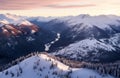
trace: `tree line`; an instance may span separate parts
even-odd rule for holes
[[[109,75],[113,76],[117,78],[120,78],[120,61],[119,61],[112,63],[98,63],[84,62],[77,61],[69,59],[67,59],[63,57],[57,57],[48,55],[50,56],[48,57],[51,57],[69,66],[73,68],[86,68],[91,69],[96,71],[100,74],[104,76],[105,75]]]
[[[7,64],[3,66],[0,66],[0,71],[4,71],[4,70],[9,68],[15,65],[20,63],[22,61],[32,56],[38,55],[40,53],[36,52],[32,52],[34,53],[31,53],[25,56],[22,56],[14,60]]]

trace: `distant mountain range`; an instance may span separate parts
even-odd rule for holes
[[[120,60],[120,33],[120,16],[108,15],[93,16],[87,15],[72,16],[60,17],[30,17],[18,16],[10,14],[0,14],[0,53],[1,59],[4,59],[9,58],[14,59],[20,56],[21,56],[37,51],[41,52],[42,51],[47,51],[52,54],[61,57],[65,57],[69,59],[77,60],[82,61],[101,62],[110,62]]]
[[[113,61],[118,60],[120,59],[119,55],[120,55],[120,18],[119,16],[111,15],[106,15],[94,16],[86,15],[82,14],[84,15],[74,16],[61,17],[51,18],[53,17],[46,18],[36,17],[28,18],[29,21],[35,24],[48,31],[57,32],[55,33],[59,32],[61,35],[61,37],[58,42],[57,42],[51,46],[51,51],[55,51],[55,53],[52,53],[58,56],[63,56],[69,59],[81,60],[82,61],[104,62],[109,62]]]

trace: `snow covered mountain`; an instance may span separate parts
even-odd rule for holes
[[[18,16],[10,14],[0,14],[0,65],[2,68],[0,66],[0,70],[1,69],[6,69],[0,72],[0,78],[115,78],[111,76],[120,77],[119,73],[120,69],[119,64],[120,66],[120,63],[115,61],[119,61],[120,59],[120,16],[108,15],[93,16],[87,15],[72,16],[62,17],[47,17],[49,18],[41,17],[30,17]],[[30,56],[30,55],[24,57],[24,55],[26,55],[30,53],[37,51],[45,51],[50,52],[50,54],[58,56],[59,60],[49,56],[52,56],[48,54],[39,54]],[[74,68],[74,65],[80,64],[85,63],[81,68]],[[76,63],[72,64],[71,61],[65,61],[69,59],[76,62]],[[20,55],[20,59],[17,59]],[[16,61],[12,61],[14,58]],[[6,64],[9,62],[11,61],[13,62]],[[106,62],[111,62],[107,64],[106,63]],[[61,58],[65,58],[66,59],[61,59]],[[113,76],[108,75],[110,74]],[[116,63],[110,63],[114,62]],[[96,62],[98,63],[93,63]],[[100,63],[102,62],[103,64]]]
[[[16,52],[15,50],[15,46],[16,46],[23,43],[25,44],[27,42],[23,42],[26,40],[27,41],[32,41],[34,40],[33,36],[38,32],[39,32],[39,27],[37,25],[33,24],[26,20],[18,16],[10,14],[0,14],[0,54],[1,58],[5,56],[10,57],[8,56],[12,57],[14,56],[10,56],[15,52]],[[20,47],[19,48],[20,50]]]
[[[103,76],[98,73],[95,71],[90,69],[82,68],[71,68],[68,66],[62,63],[57,60],[52,58],[45,54],[41,54],[37,55],[30,57],[15,65],[10,68],[5,70],[1,72],[0,73],[0,78],[115,78],[109,75],[107,75]]]
[[[69,45],[69,46],[66,47],[62,49],[57,52],[53,53],[53,54],[68,58],[69,60],[69,58],[77,60],[86,61],[101,62],[99,61],[109,62],[113,57],[114,59],[115,55],[114,54],[110,55],[112,53],[110,52],[115,52],[116,50],[112,45],[102,42],[99,41],[95,39],[86,39],[79,41]],[[119,57],[117,54],[116,52],[116,58],[117,57]],[[111,59],[109,58],[112,57]]]
[[[17,58],[24,55],[28,54],[34,51],[45,51],[45,44],[46,44],[56,39],[57,35],[57,33],[49,33],[51,32],[43,29],[42,29],[35,24],[34,24],[29,21],[25,19],[28,17],[14,15],[12,14],[0,14],[0,65],[4,65],[4,63],[8,63],[7,62]]]
[[[42,28],[48,30],[46,31],[50,31],[58,33],[58,31],[61,35],[61,37],[58,42],[51,46],[51,50],[56,52],[54,54],[59,56],[63,56],[67,58],[74,59],[82,60],[87,61],[98,61],[105,62],[118,60],[120,59],[119,54],[120,56],[119,50],[120,52],[120,37],[120,18],[119,16],[111,15],[106,15],[94,16],[86,15],[82,14],[84,15],[75,16],[57,17],[48,21],[44,21],[44,18],[42,21],[38,21],[34,19],[30,19],[31,22],[35,24],[36,24]],[[43,26],[40,26],[41,25]],[[88,58],[90,59],[87,59]]]
[[[119,54],[120,48],[120,16],[108,15],[93,16],[87,15],[72,16],[60,17],[34,17],[30,17],[18,16],[10,14],[0,14],[0,59],[7,58],[16,58],[20,56],[28,54],[31,52],[37,51],[42,52],[40,51],[55,52],[51,54],[53,54],[57,56],[62,56],[71,59],[82,61],[109,62],[113,61],[120,60]]]
[[[2,31],[4,35],[5,33],[8,37],[9,36],[13,34],[13,35],[22,34],[20,33],[26,34],[30,32],[30,33],[34,33],[38,31],[38,27],[35,25],[31,23],[23,18],[22,18],[19,16],[14,15],[10,14],[0,14],[0,23],[1,33]]]

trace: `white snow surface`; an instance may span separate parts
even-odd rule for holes
[[[103,76],[99,74],[95,71],[88,69],[81,68],[69,68],[69,66],[65,65],[62,63],[50,57],[49,57],[45,54],[38,54],[40,55],[33,56],[29,58],[28,58],[16,65],[8,69],[1,72],[0,73],[0,78],[47,78],[46,76],[48,76],[48,78],[60,78],[64,78],[63,75],[66,75],[67,72],[71,70],[70,69],[72,70],[72,73],[70,74],[71,78],[77,78],[75,77],[84,78],[90,78],[90,76],[92,76],[98,78],[114,78],[114,77],[107,75],[103,77]],[[55,67],[51,68],[50,69],[51,64],[58,64]],[[22,73],[20,73],[20,68],[22,69]],[[57,72],[57,74],[53,74],[53,72]],[[11,75],[11,73],[13,74],[15,75]],[[6,73],[7,71],[7,75]]]

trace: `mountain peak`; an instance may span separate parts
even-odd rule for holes
[[[7,20],[7,24],[11,24],[18,25],[23,24],[28,25],[32,25],[32,23],[31,23],[25,19],[19,16],[7,13],[8,14],[0,14],[0,21],[6,23]]]

